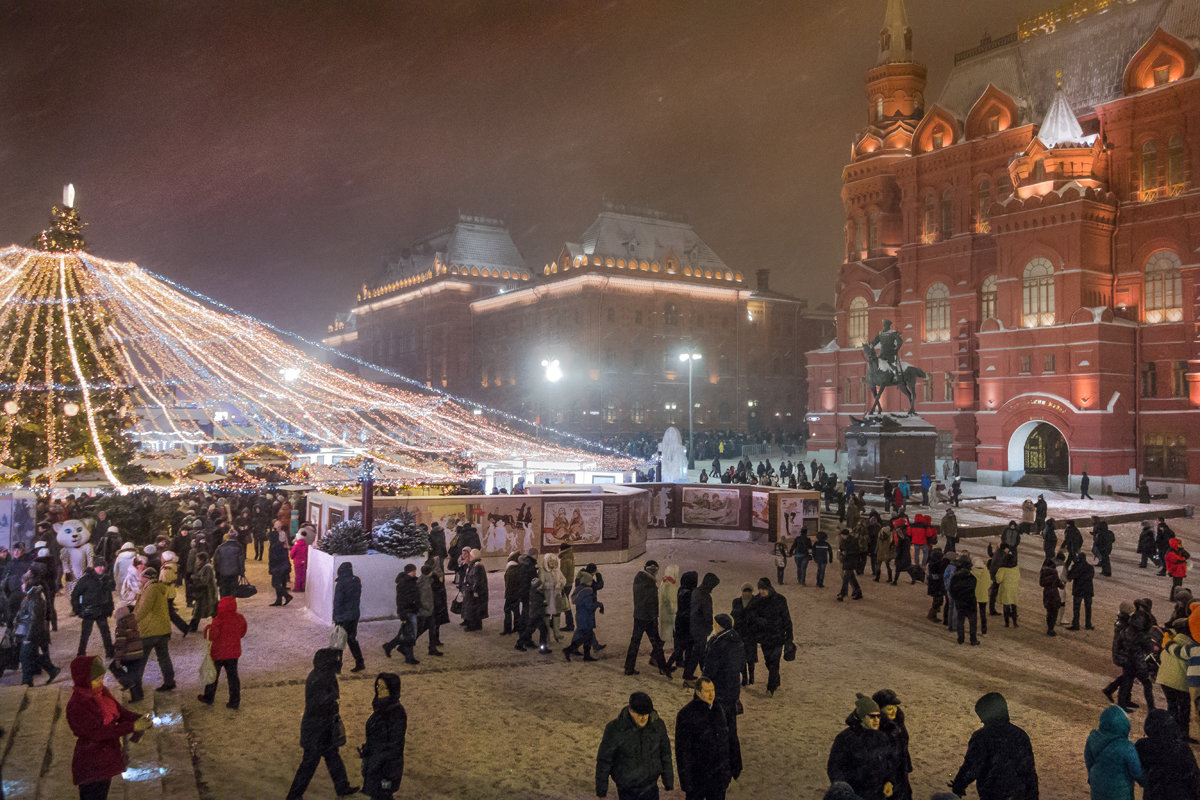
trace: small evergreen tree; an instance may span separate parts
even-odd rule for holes
[[[331,527],[319,540],[315,547],[320,550],[331,555],[361,555],[366,553],[371,544],[371,533],[363,529],[361,515],[356,515],[353,519],[342,521]]]
[[[85,250],[86,246],[82,231],[86,224],[81,219],[77,209],[70,206],[59,207],[54,205],[51,210],[51,223],[49,227],[31,240],[30,246],[39,250],[50,252],[77,252]]]
[[[401,510],[390,518],[376,526],[372,532],[375,550],[400,558],[413,558],[422,556],[431,549],[429,534],[417,525],[415,515],[410,512]]]

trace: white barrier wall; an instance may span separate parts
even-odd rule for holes
[[[338,566],[344,562],[349,562],[362,583],[360,606],[360,620],[396,618],[395,597],[395,579],[409,562],[419,566],[424,563],[425,557],[403,559],[383,554],[374,554],[347,556],[334,556],[310,547],[306,589],[304,596],[310,612],[318,620],[332,625],[332,612],[334,587]]]

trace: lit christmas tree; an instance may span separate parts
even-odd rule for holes
[[[78,456],[85,458],[74,471],[98,470],[123,482],[144,480],[144,471],[130,465],[135,451],[127,432],[132,420],[129,385],[112,366],[119,357],[108,333],[111,321],[102,303],[82,287],[80,275],[51,253],[75,252],[83,248],[82,222],[73,204],[73,188],[67,187],[63,208],[52,209],[52,226],[33,240],[41,252],[30,253],[22,286],[35,288],[36,304],[27,295],[6,304],[0,313],[0,407],[0,462],[20,473],[52,467]],[[14,285],[10,299],[22,288]]]

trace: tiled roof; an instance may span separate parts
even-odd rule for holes
[[[1056,25],[1053,31],[1019,37],[1017,41],[962,61],[952,69],[938,104],[962,120],[990,82],[1016,100],[1022,112],[1021,123],[1041,122],[1055,98],[1058,70],[1062,70],[1062,91],[1069,106],[1080,116],[1091,112],[1094,107],[1122,95],[1122,80],[1127,63],[1158,27],[1200,49],[1200,3],[1195,0],[1118,0],[1114,5]]]

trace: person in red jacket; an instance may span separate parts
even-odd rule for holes
[[[122,773],[127,767],[122,750],[122,737],[134,733],[134,741],[154,725],[150,715],[142,716],[120,705],[103,685],[105,668],[101,660],[95,656],[81,655],[72,660],[70,667],[75,686],[66,708],[66,719],[71,730],[77,737],[72,763],[73,781],[79,788],[80,800],[103,800],[108,797],[112,778]]]
[[[1187,564],[1190,554],[1183,548],[1181,540],[1177,538],[1171,538],[1168,543],[1169,548],[1165,556],[1165,563],[1167,574],[1172,578],[1171,595],[1169,599],[1174,600],[1176,587],[1180,587],[1187,574]]]
[[[237,601],[233,596],[221,598],[218,604],[216,618],[205,628],[204,636],[211,644],[211,655],[219,677],[220,671],[224,669],[228,680],[229,698],[226,707],[233,709],[240,708],[240,681],[237,668],[241,652],[241,641],[247,631],[246,619],[237,610]],[[205,685],[204,692],[197,698],[208,706],[213,704],[218,681]]]
[[[908,532],[912,542],[913,557],[912,562],[915,566],[928,568],[930,558],[930,547],[928,543],[929,528],[926,522],[926,515],[919,514],[914,517],[914,522],[908,526]]]

